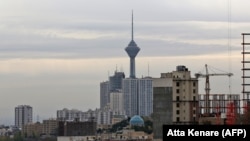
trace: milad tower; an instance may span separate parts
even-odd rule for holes
[[[129,43],[125,50],[127,53],[130,59],[130,74],[129,78],[127,78],[123,79],[122,84],[122,89],[124,105],[124,109],[127,116],[132,117],[136,115],[143,116],[149,116],[152,112],[152,99],[153,95],[152,88],[152,79],[148,78],[136,78],[135,71],[135,58],[138,53],[140,49],[137,45],[134,40],[133,29],[133,11],[132,14],[132,31],[131,36],[132,34],[132,39]]]
[[[131,36],[132,34],[132,39],[128,45],[125,49],[125,50],[130,58],[130,78],[136,78],[135,73],[135,58],[138,53],[140,50],[140,49],[137,45],[134,40],[133,33],[133,11],[132,13],[132,31]]]

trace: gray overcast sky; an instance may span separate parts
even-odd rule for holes
[[[160,77],[160,73],[174,71],[177,65],[185,65],[193,74],[204,70],[205,64],[227,72],[231,72],[235,75],[230,79],[225,76],[218,76],[211,78],[211,93],[230,93],[229,84],[231,88],[231,93],[241,94],[241,60],[242,38],[241,33],[249,32],[250,26],[250,0],[142,0],[25,0],[0,0],[0,124],[14,124],[14,106],[26,104],[32,106],[34,113],[34,121],[39,120],[56,117],[56,111],[64,108],[84,110],[99,108],[99,88],[100,82],[108,80],[108,76],[113,74],[116,68],[125,72],[126,76],[129,76],[129,59],[124,49],[131,40],[131,13],[134,12],[134,35],[136,43],[141,49],[136,58],[136,73],[137,77],[149,75],[153,77]],[[204,93],[205,81],[200,77],[199,92]],[[230,30],[231,39],[227,37]]]

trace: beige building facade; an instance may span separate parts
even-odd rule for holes
[[[53,135],[57,135],[58,131],[57,132],[58,128],[58,120],[54,119],[49,119],[47,120],[43,120],[43,134],[48,136]]]
[[[177,67],[176,71],[173,71],[172,74],[173,82],[172,80],[173,86],[173,123],[176,124],[197,124],[198,122],[198,79],[196,78],[192,78],[191,76],[191,72],[184,66],[177,66]]]
[[[34,123],[30,123],[23,125],[22,134],[24,137],[40,137],[41,133],[42,135],[43,129],[43,124],[39,123],[41,122],[38,122]]]
[[[198,79],[191,76],[191,72],[184,66],[177,66],[175,71],[170,72],[166,73],[161,73],[160,78],[153,78],[153,119],[154,123],[153,128],[154,136],[154,140],[161,140],[163,136],[162,133],[162,125],[183,124],[198,124]]]

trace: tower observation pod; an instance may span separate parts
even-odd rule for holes
[[[132,30],[131,34],[132,38],[130,42],[126,48],[125,49],[125,50],[130,58],[130,78],[136,78],[135,71],[135,58],[138,53],[140,50],[140,49],[137,45],[134,40],[133,33],[133,11],[132,13]]]

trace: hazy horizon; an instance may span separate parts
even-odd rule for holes
[[[230,80],[227,76],[215,76],[210,78],[211,93],[224,93],[241,94],[242,89],[241,80],[242,56],[241,51],[242,33],[248,32],[250,28],[250,11],[248,7],[250,1],[244,0],[240,2],[235,0],[160,0],[156,1],[148,0],[128,0],[124,1],[110,0],[101,1],[95,0],[39,0],[35,1],[29,0],[16,1],[12,0],[7,1],[1,0],[0,5],[0,94],[0,124],[14,125],[14,108],[19,105],[29,105],[33,107],[33,121],[47,119],[56,117],[56,111],[64,108],[84,110],[99,108],[100,100],[99,86],[101,82],[108,80],[108,76],[113,75],[116,68],[124,72],[127,78],[129,74],[129,58],[124,49],[131,40],[131,15],[133,9],[134,17],[134,40],[141,49],[136,58],[136,74],[138,78],[149,75],[153,77],[160,77],[160,73],[171,72],[179,65],[184,65],[191,71],[193,78],[195,73],[203,71],[206,64],[226,72],[234,73]],[[199,78],[199,93],[204,94],[205,83],[203,78]]]

